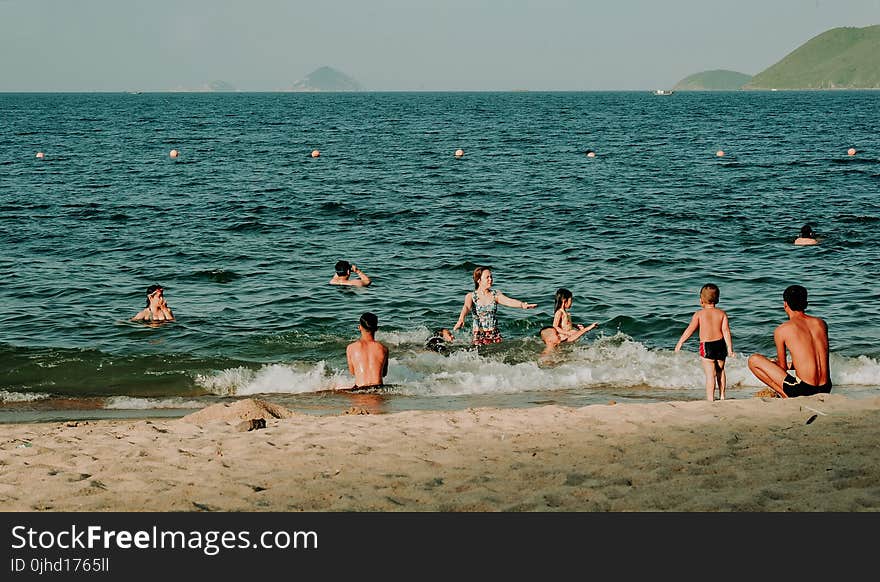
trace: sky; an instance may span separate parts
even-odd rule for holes
[[[727,69],[753,75],[772,65],[811,38],[833,27],[880,25],[880,0],[237,0],[0,0],[0,92],[41,91],[144,91],[197,90],[214,81],[224,81],[243,91],[284,91],[319,67],[332,66],[374,91],[645,90],[670,87],[688,75],[706,70]]]

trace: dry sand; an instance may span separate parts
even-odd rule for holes
[[[182,419],[0,425],[0,509],[7,511],[513,511],[750,511],[880,511],[880,398],[852,399],[833,394],[790,399],[754,398],[711,403],[702,401],[590,406],[578,409],[550,406],[525,409],[471,409],[453,412],[406,412],[387,414],[301,415],[253,399],[211,407]],[[254,418],[263,418],[267,428],[248,430]]]

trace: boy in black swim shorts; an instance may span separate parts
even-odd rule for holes
[[[725,400],[726,379],[725,364],[727,356],[735,357],[727,314],[723,310],[716,308],[720,295],[720,291],[717,285],[710,283],[703,286],[700,291],[700,299],[701,309],[694,313],[689,324],[682,334],[675,348],[676,352],[680,351],[683,343],[699,328],[700,347],[699,351],[706,379],[706,400],[713,401],[717,385],[720,400]]]

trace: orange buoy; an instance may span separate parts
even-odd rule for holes
[[[848,155],[850,156],[854,156],[856,153],[856,149],[854,148],[849,148],[847,152]]]
[[[320,156],[320,154],[319,150],[316,149],[311,152],[311,156],[312,158],[316,158]]]
[[[169,152],[169,156],[172,158],[176,158],[180,155],[179,154],[178,150],[174,149],[173,149]]]

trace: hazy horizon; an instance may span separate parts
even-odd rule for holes
[[[321,66],[329,66],[357,80],[369,91],[629,91],[669,87],[690,74],[723,68],[754,76],[821,32],[841,26],[863,27],[880,23],[880,0],[782,0],[774,2],[743,0],[737,4],[691,0],[601,2],[568,0],[490,2],[485,0],[435,2],[394,0],[367,2],[333,0],[317,3],[254,0],[246,3],[227,0],[154,0],[145,4],[107,0],[0,0],[0,92],[33,92],[193,91],[222,80],[240,91],[283,91]]]

